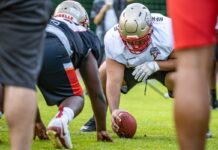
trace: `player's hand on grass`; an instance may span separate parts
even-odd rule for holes
[[[123,112],[125,110],[116,109],[112,111],[111,117],[111,121],[112,125],[111,125],[113,130],[117,132],[119,130],[119,126],[118,123],[121,122],[121,118],[119,116],[120,112]]]
[[[42,122],[39,122],[35,123],[34,137],[34,141],[37,136],[40,140],[47,140],[48,139],[48,135],[46,133],[46,129],[43,123]]]
[[[152,61],[148,62],[146,62],[136,67],[135,68],[132,74],[134,76],[135,80],[140,81],[146,82],[147,78],[152,74],[157,71],[161,69],[160,68],[158,64],[156,63],[158,62]]]
[[[107,131],[97,131],[97,141],[104,141],[109,142],[113,142],[113,139],[112,138]]]

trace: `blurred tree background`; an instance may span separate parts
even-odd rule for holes
[[[143,3],[144,4],[148,7],[151,12],[156,12],[160,13],[164,15],[166,15],[166,0],[135,0],[135,2]],[[79,2],[84,6],[87,11],[87,13],[91,13],[90,12],[92,6],[93,0],[76,0]],[[61,2],[64,0],[53,0],[55,6],[56,6]],[[92,22],[91,23],[91,29],[94,29],[94,26]]]

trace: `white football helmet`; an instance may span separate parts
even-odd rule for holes
[[[59,4],[55,10],[54,15],[54,17],[61,17],[68,20],[69,21],[73,21],[77,23],[78,23],[86,28],[90,27],[89,26],[89,18],[87,13],[83,6],[78,2],[71,0],[66,0]]]
[[[142,4],[138,3],[132,3],[125,8],[121,14],[119,21],[119,32],[122,39],[124,43],[131,53],[138,54],[144,51],[151,41],[152,27],[152,18],[150,12],[147,7]]]

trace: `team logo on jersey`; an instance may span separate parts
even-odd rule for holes
[[[150,50],[150,55],[154,57],[153,58],[155,61],[157,57],[160,53],[161,54],[159,49],[156,47],[152,47]]]

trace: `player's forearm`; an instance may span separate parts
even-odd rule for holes
[[[176,59],[167,59],[169,60],[160,61],[156,61],[160,68],[160,71],[175,71],[176,69]]]
[[[104,96],[102,87],[101,87],[99,79],[93,79],[97,77],[97,74],[96,76],[92,76],[92,80],[97,81],[95,82],[89,83],[85,80],[86,87],[88,91],[92,107],[95,116],[96,122],[96,127],[97,131],[105,131],[106,129],[106,114],[107,108],[105,96]]]
[[[107,76],[106,87],[106,94],[109,107],[111,112],[114,110],[119,108],[120,96],[120,89],[123,81],[124,75],[124,69],[125,69],[124,65],[119,63],[114,60],[110,59],[107,59],[106,62],[106,68],[107,66],[106,72]]]
[[[90,92],[90,97],[93,111],[96,119],[96,123],[97,131],[101,131],[106,130],[106,116],[107,106],[106,104],[104,95],[100,93],[98,94],[93,93],[91,94]]]
[[[98,69],[97,63],[92,53],[89,53],[89,54],[80,67],[80,73],[82,77],[87,90],[89,94],[93,110],[94,113],[96,118],[97,124],[97,131],[107,130],[106,129],[106,102],[105,97],[103,93],[103,88],[102,90],[101,82],[99,78]]]
[[[121,85],[120,85],[117,83],[112,84],[114,83],[107,83],[106,93],[109,107],[110,108],[110,112],[114,112],[112,111],[119,108],[120,98],[120,91]]]

